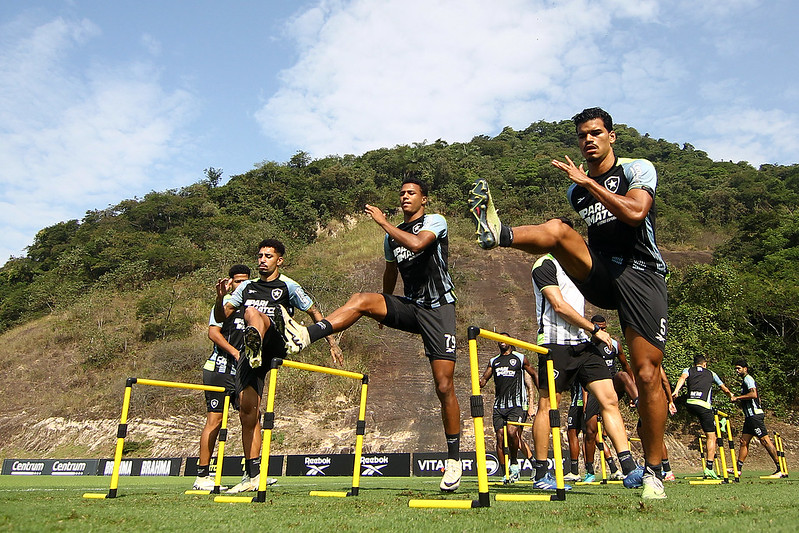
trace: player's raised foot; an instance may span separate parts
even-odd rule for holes
[[[675,475],[674,475],[673,471],[667,471],[669,472],[664,472],[663,476],[663,480],[666,481],[671,482],[676,481]]]
[[[459,486],[462,473],[462,468],[459,460],[451,459],[447,459],[445,465],[444,473],[440,483],[440,490],[447,492],[454,492]]]
[[[295,354],[307,347],[311,343],[309,334],[307,328],[293,319],[286,309],[282,305],[279,306],[281,317],[275,320],[275,325],[286,341],[286,348],[288,353]]]
[[[259,331],[253,326],[247,326],[244,331],[244,351],[245,355],[249,361],[250,366],[254,369],[260,367],[262,362],[261,351],[261,345],[262,341]]]
[[[651,470],[647,469],[644,474],[642,480],[643,490],[640,498],[648,500],[664,499],[667,497],[665,491],[662,480]]]
[[[719,480],[720,478],[716,473],[715,471],[711,469],[705,468],[703,471],[703,476],[708,479]]]
[[[624,488],[638,488],[642,487],[643,481],[644,471],[643,467],[640,466],[629,472],[624,478],[623,482]]]
[[[580,481],[582,480],[581,475],[570,472],[569,473],[564,475],[564,481],[573,482]]]
[[[534,482],[533,486],[535,489],[552,491],[557,490],[557,483],[555,478],[551,474],[547,473],[543,478]],[[564,485],[564,490],[571,490],[571,485]]]
[[[512,483],[519,481],[520,477],[520,468],[518,464],[511,464],[510,467],[510,471],[509,482]]]
[[[474,182],[474,184],[469,196],[469,208],[474,220],[476,227],[477,242],[482,249],[490,249],[496,247],[499,243],[501,224],[490,193],[488,185],[485,179],[480,178]]]
[[[591,473],[586,473],[585,477],[581,480],[585,483],[592,483],[596,481],[596,478],[595,474]]]
[[[193,486],[193,490],[213,491],[215,488],[215,481],[213,477],[207,476],[203,477],[197,476],[195,479]],[[226,490],[229,487],[221,486],[220,491]]]

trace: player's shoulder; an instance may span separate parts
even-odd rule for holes
[[[550,264],[553,266],[557,265],[555,258],[550,254],[544,254],[536,260],[532,268],[534,270],[546,264]]]
[[[638,181],[644,182],[645,186],[650,181],[657,179],[657,172],[652,162],[646,159],[640,158],[619,158],[617,162],[622,169],[625,175],[630,181],[634,183]]]
[[[748,374],[744,377],[743,382],[750,388],[756,388],[756,383],[754,379],[751,375]]]
[[[298,288],[302,289],[302,286],[296,281],[292,278],[286,275],[281,273],[278,277],[276,281],[283,284],[288,288],[292,290]]]

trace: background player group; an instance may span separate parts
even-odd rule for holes
[[[478,242],[482,248],[511,247],[541,256],[532,271],[537,301],[539,344],[549,348],[559,376],[555,386],[558,400],[575,379],[595,398],[624,473],[626,487],[643,486],[643,499],[666,498],[662,483],[664,452],[663,436],[670,399],[664,391],[662,361],[667,334],[666,267],[655,242],[654,199],[658,177],[649,160],[617,158],[612,150],[616,136],[610,115],[596,107],[574,116],[579,148],[588,168],[553,159],[552,165],[565,172],[573,183],[568,191],[569,201],[588,226],[587,243],[565,218],[551,220],[539,225],[510,227],[500,222],[486,182],[479,178],[470,194],[469,205],[476,222]],[[444,216],[426,213],[428,187],[416,178],[405,179],[399,194],[404,221],[394,227],[379,208],[367,204],[365,212],[385,231],[383,293],[357,293],[325,318],[298,284],[277,271],[286,251],[278,241],[262,241],[258,252],[259,279],[240,283],[229,297],[230,279],[219,280],[211,325],[221,328],[232,319],[243,338],[243,349],[226,351],[238,398],[248,476],[231,491],[256,490],[259,471],[260,430],[258,412],[269,359],[296,353],[323,337],[329,341],[333,361],[340,364],[343,356],[331,334],[345,330],[365,315],[381,325],[421,335],[440,405],[448,456],[440,490],[455,491],[460,484],[460,411],[453,384],[456,351],[454,290],[448,267],[448,228]],[[617,345],[602,327],[583,317],[584,299],[603,309],[616,309],[633,364],[621,373],[633,376],[614,380],[610,370],[613,358],[603,358],[601,345],[609,355]],[[637,469],[628,449],[626,433],[618,408],[617,390],[625,389],[637,402],[646,466]],[[555,488],[546,468],[549,426],[545,417],[537,417],[534,428],[537,485],[541,488]],[[292,318],[294,307],[306,311],[316,322],[306,328]],[[548,391],[542,379],[537,410],[549,411]],[[404,296],[393,295],[398,275],[403,278]],[[202,445],[213,444],[213,430],[203,433]],[[199,469],[206,458],[208,454],[201,453]],[[209,405],[209,426],[213,423]]]

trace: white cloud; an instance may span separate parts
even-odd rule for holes
[[[181,128],[192,114],[194,97],[184,90],[167,90],[159,85],[159,72],[153,65],[138,63],[121,64],[112,69],[96,66],[76,71],[65,67],[74,54],[81,54],[81,44],[100,34],[99,28],[88,20],[72,21],[60,18],[31,29],[25,34],[3,44],[0,50],[0,206],[0,227],[6,228],[0,238],[0,263],[10,255],[20,255],[38,229],[63,220],[82,217],[83,213],[153,189],[161,190],[177,185],[171,175],[168,182],[159,182],[156,167],[169,159],[182,146]]]

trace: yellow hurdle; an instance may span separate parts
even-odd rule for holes
[[[134,384],[205,391],[226,392],[224,387],[146,379],[142,378],[127,377],[123,399],[122,412],[117,430],[117,440],[110,486],[108,494],[90,493],[83,493],[83,499],[112,499],[117,497],[120,468],[124,443],[127,433],[127,422],[132,390]],[[227,418],[227,410],[229,406],[229,397],[227,397],[223,414],[223,418]],[[220,443],[220,457],[217,462],[220,462],[223,449]],[[217,488],[219,484],[219,478],[217,478]]]
[[[356,441],[351,490],[347,492],[343,491],[310,491],[308,495],[324,497],[339,497],[356,496],[359,491],[363,438],[365,431],[365,415],[368,377],[364,374],[311,364],[277,358],[272,358],[269,376],[266,410],[263,416],[262,430],[261,464],[265,474],[259,478],[259,484],[256,495],[252,497],[234,496],[216,496],[213,501],[220,503],[250,503],[257,502],[262,503],[266,501],[267,476],[269,460],[271,453],[271,442],[274,425],[274,409],[278,368],[281,366],[359,380],[362,382],[360,400],[359,416],[356,428]]]

